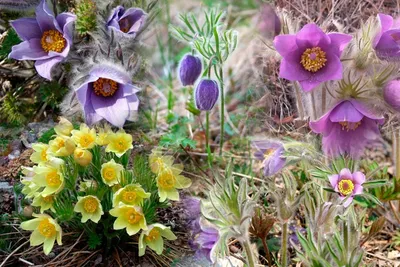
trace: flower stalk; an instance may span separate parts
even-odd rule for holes
[[[242,244],[246,252],[246,253],[248,264],[249,267],[253,267],[257,266],[255,264],[254,256],[251,249],[250,244],[250,240],[249,242],[248,237]]]
[[[287,265],[287,254],[288,236],[288,223],[286,222],[285,221],[282,225],[282,241],[281,258],[281,265],[282,267],[286,267]]]

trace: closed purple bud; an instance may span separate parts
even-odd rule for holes
[[[195,101],[197,109],[204,111],[208,111],[212,109],[217,101],[219,96],[219,88],[217,82],[213,80],[208,79],[204,79],[199,82],[199,83],[196,88],[195,93]]]
[[[194,84],[201,74],[202,70],[202,65],[201,61],[199,57],[188,54],[186,54],[181,61],[179,69],[179,75],[181,82],[183,86],[192,85]]]
[[[400,80],[393,80],[389,82],[388,82],[383,89],[383,94],[385,102],[389,105],[395,110],[400,112]]]
[[[272,38],[275,36],[279,35],[281,31],[281,22],[274,9],[271,5],[266,4],[261,7],[261,9],[260,16],[258,22],[258,29],[261,35],[267,38]]]

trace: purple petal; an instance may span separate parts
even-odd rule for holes
[[[342,64],[338,56],[331,52],[332,53],[327,56],[327,61],[325,66],[321,69],[315,73],[313,78],[318,81],[321,82],[332,80],[341,80],[343,75],[342,70],[343,69]]]
[[[286,160],[286,159],[282,157],[282,152],[283,151],[279,150],[277,152],[272,155],[270,159],[265,162],[264,170],[264,174],[265,176],[269,176],[273,175],[277,173],[285,166]]]
[[[352,179],[352,174],[350,170],[346,168],[345,168],[341,170],[340,173],[340,177],[341,181],[343,179]]]
[[[332,122],[330,120],[330,115],[332,111],[333,110],[329,111],[318,120],[316,121],[310,122],[309,125],[313,132],[323,134],[324,136],[330,133],[331,131],[332,126]],[[334,108],[342,103],[344,101],[339,101],[334,107]]]
[[[351,99],[349,100],[356,109],[365,116],[373,120],[377,120],[379,122],[377,123],[383,124],[384,122],[384,118],[385,117],[376,115],[371,111],[373,110],[368,109],[365,105],[358,101],[354,99]]]
[[[364,174],[362,172],[358,171],[354,173],[353,174],[353,182],[356,184],[361,185],[365,182],[366,178]]]
[[[329,38],[316,24],[311,23],[306,25],[297,33],[296,38],[296,42],[299,48],[302,50],[313,47],[329,46],[331,42]]]
[[[101,116],[115,126],[119,127],[123,127],[124,124],[129,115],[129,108],[128,104],[127,99],[123,97],[123,90],[117,90],[115,94],[111,97],[97,96],[92,90],[91,95],[91,101],[95,112]]]
[[[357,184],[354,185],[353,195],[358,195],[363,193],[363,187],[361,185]]]
[[[122,16],[120,19],[121,20],[125,18],[126,18],[131,26],[128,32],[130,34],[138,32],[144,23],[144,22],[146,18],[146,14],[142,9],[134,8],[129,8]]]
[[[124,93],[123,96],[128,96],[136,93],[140,91],[140,88],[132,84],[127,83],[127,84],[122,85],[122,89]]]
[[[110,26],[114,27],[118,29],[119,29],[119,25],[118,22],[119,18],[123,15],[124,11],[124,7],[122,6],[118,6],[112,10],[111,13],[111,14],[107,22],[107,25]]]
[[[298,48],[296,41],[296,36],[287,34],[288,35],[279,35],[275,37],[274,41],[274,45],[279,54],[283,57],[284,57],[291,53],[292,52],[296,51]]]
[[[383,14],[379,13],[381,14],[378,14],[378,19],[381,27],[380,31],[375,37],[373,41],[373,48],[377,48],[376,47],[379,42],[381,38],[383,33],[387,31],[391,28],[393,23],[393,19],[391,16]]]
[[[48,54],[42,48],[40,39],[33,38],[35,39],[30,39],[29,41],[25,41],[17,45],[14,45],[11,52],[8,57],[11,58],[18,60],[38,60],[45,59],[49,58]]]
[[[350,35],[338,33],[329,33],[328,35],[331,41],[331,47],[335,49],[335,54],[339,57],[344,49],[351,40],[352,38],[352,36]]]
[[[117,69],[106,66],[100,66],[102,67],[97,67],[93,69],[90,73],[93,77],[110,79],[120,84],[126,84],[131,82],[129,75],[118,70]]]
[[[311,80],[307,80],[299,81],[299,82],[301,86],[303,91],[307,92],[311,91],[323,82],[317,80],[313,80],[309,79]]]
[[[337,186],[339,178],[339,175],[335,174],[333,175],[328,176],[331,186],[334,188]]]
[[[330,115],[330,120],[333,122],[345,122],[343,121],[352,122],[358,122],[362,120],[364,116],[364,115],[357,110],[353,105],[351,101],[346,100],[339,105],[336,106],[332,111]]]
[[[351,203],[353,200],[353,196],[349,196],[345,202],[343,204],[344,207],[348,207]]]
[[[139,100],[136,95],[129,95],[131,96],[126,96],[126,99],[128,103],[129,109],[130,112],[135,111],[137,111],[139,106]]]
[[[303,66],[300,63],[300,56],[297,52],[293,52],[293,53],[288,54],[286,58],[283,58],[280,65],[280,68],[279,77],[287,79],[291,81],[301,81],[305,80],[309,78],[311,74],[305,70]]]
[[[84,108],[85,120],[88,125],[92,125],[99,121],[103,119],[100,115],[96,113],[93,107],[91,100],[91,92],[89,91],[87,91],[87,100],[85,106],[84,104]]]
[[[89,85],[98,79],[98,77],[90,76],[89,77],[81,86],[80,86],[75,89],[77,96],[77,97],[82,106],[86,105],[87,99],[89,99],[89,96],[88,91],[92,91],[93,89],[91,85]]]
[[[42,38],[42,33],[40,28],[35,18],[22,18],[10,22],[11,25],[17,33],[20,38],[25,41],[31,39],[35,38],[38,39]]]
[[[59,26],[54,16],[54,14],[49,8],[45,0],[42,0],[36,9],[36,19],[40,28],[41,28],[42,32],[54,29],[59,30],[57,31],[62,32],[62,30]]]
[[[57,20],[60,26],[63,30],[63,36],[66,40],[67,44],[63,51],[61,52],[61,56],[66,57],[67,57],[68,54],[71,46],[72,46],[73,42],[72,37],[73,39],[73,24],[75,20],[76,22],[76,17],[74,14],[70,13],[61,13],[61,14],[57,16]]]
[[[39,75],[49,80],[51,80],[51,71],[54,65],[62,61],[64,59],[61,57],[53,57],[53,58],[41,60],[37,60],[35,63],[35,67]]]

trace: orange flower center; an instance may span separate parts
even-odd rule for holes
[[[138,212],[133,208],[131,208],[126,212],[126,216],[127,220],[130,224],[135,224],[139,222],[143,217],[143,215]]]
[[[47,161],[47,149],[43,149],[41,152],[41,160],[43,161]]]
[[[122,198],[124,202],[129,203],[127,204],[134,202],[136,200],[137,196],[136,192],[130,191],[124,191],[122,194]]]
[[[126,33],[130,30],[131,26],[128,19],[126,18],[123,19],[119,21],[120,30],[125,33]]]
[[[47,218],[43,220],[39,223],[38,229],[41,235],[47,238],[53,237],[56,233],[56,229],[54,225],[50,222],[48,218]]]
[[[339,192],[343,195],[346,196],[352,193],[354,189],[354,185],[353,181],[352,181],[348,179],[344,179],[340,181],[338,185]]]
[[[154,241],[160,237],[160,231],[155,228],[153,228],[145,238],[147,242],[151,242]]]
[[[55,171],[51,171],[53,172],[49,172],[46,176],[46,181],[49,186],[54,187],[59,186],[61,184],[61,180],[59,174]]]
[[[105,97],[113,96],[114,94],[118,89],[118,83],[110,79],[104,78],[100,78],[92,84],[94,85],[93,86],[95,94],[99,96],[101,95]]]
[[[51,51],[58,52],[62,52],[66,46],[66,41],[62,34],[56,30],[48,30],[43,33],[41,40],[41,45],[44,51],[47,52]]]
[[[321,69],[321,68],[325,66],[325,64],[327,61],[326,57],[326,53],[319,47],[312,47],[314,48],[309,48],[304,51],[301,57],[301,61],[300,62],[307,71],[314,72],[314,73]]]
[[[340,122],[338,123],[342,126],[342,130],[346,130],[347,132],[351,130],[355,130],[361,125],[361,121],[355,123],[353,122],[342,121],[344,122]]]
[[[116,174],[114,168],[109,167],[105,167],[107,168],[104,168],[103,172],[103,176],[105,180],[110,181],[114,180],[116,176]]]
[[[84,134],[79,140],[79,142],[81,146],[81,147],[85,148],[87,147],[94,142],[94,137],[93,139],[92,135],[88,134]]]
[[[52,197],[54,196],[45,196],[47,197],[43,197],[43,201],[46,203],[53,203],[54,198]]]
[[[270,148],[268,149],[264,152],[264,159],[267,159],[272,156],[272,155],[276,150],[277,149]]]
[[[98,204],[97,200],[93,197],[87,197],[84,201],[83,205],[84,209],[87,213],[92,213],[96,212],[97,208],[98,208]]]
[[[167,189],[166,190],[174,188],[176,181],[176,179],[172,172],[168,171],[166,172],[164,172],[159,175],[158,182],[159,186],[163,189]]]

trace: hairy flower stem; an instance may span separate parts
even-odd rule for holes
[[[342,223],[343,231],[344,248],[345,258],[345,262],[348,262],[347,257],[348,259],[349,243],[349,233],[348,224],[343,219]]]
[[[248,264],[249,267],[253,267],[257,266],[255,264],[254,256],[251,250],[250,243],[250,242],[247,237],[247,239],[246,240],[242,242],[243,247],[245,248]]]
[[[303,120],[305,116],[304,111],[302,100],[302,96],[299,88],[297,84],[295,83],[294,83],[296,98],[298,114],[298,118],[299,116],[300,120]]]
[[[315,97],[315,93],[313,90],[311,93],[312,110],[312,120],[316,120],[317,118],[317,114]]]
[[[288,236],[288,223],[286,222],[285,221],[282,225],[282,240],[281,257],[281,265],[282,267],[286,267],[287,265],[287,254]]]
[[[273,266],[271,255],[267,244],[266,242],[266,238],[261,238],[263,246],[266,256],[268,262],[268,266],[271,267]]]
[[[221,66],[219,69],[219,74],[220,92],[220,96],[221,94],[220,101],[220,145],[219,156],[222,156],[222,153],[224,141],[224,130],[225,114],[224,109],[225,111],[225,100],[224,91],[223,74],[223,70]]]
[[[206,145],[207,157],[208,163],[211,167],[211,151],[209,142],[210,138],[210,132],[209,127],[210,129],[209,118],[209,111],[206,111]]]
[[[395,192],[399,192],[400,190],[400,130],[398,129],[394,129],[393,132],[393,161],[395,165]]]

